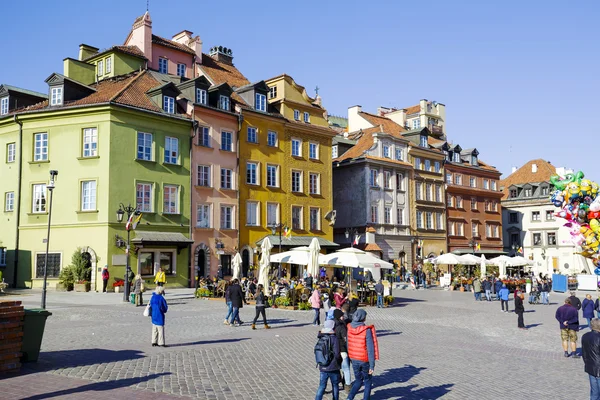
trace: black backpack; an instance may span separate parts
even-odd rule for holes
[[[329,365],[333,361],[334,357],[334,353],[332,341],[332,335],[327,334],[320,337],[315,345],[314,350],[315,360],[318,367],[325,367]]]

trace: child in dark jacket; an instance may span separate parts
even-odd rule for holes
[[[330,345],[333,350],[333,360],[326,366],[319,366],[320,374],[320,382],[315,399],[316,400],[322,400],[327,385],[327,381],[330,380],[332,387],[332,395],[333,400],[339,400],[339,389],[338,385],[339,381],[341,362],[340,344],[334,330],[335,326],[334,320],[326,320],[324,326],[324,327],[318,335],[319,338],[326,336],[330,339]]]

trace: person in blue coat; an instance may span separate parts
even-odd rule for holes
[[[160,286],[157,286],[155,291],[152,296],[149,305],[151,308],[152,332],[152,346],[159,346],[166,347],[164,335],[165,315],[168,310],[168,306],[164,296],[164,287]]]
[[[591,321],[594,317],[594,311],[595,305],[591,295],[589,294],[588,293],[582,303],[583,317],[587,319],[588,323],[588,326],[591,330]]]
[[[502,282],[498,277],[495,281],[494,285],[495,287],[496,299],[499,300],[500,300],[500,298],[499,293],[502,287]]]
[[[508,302],[509,298],[509,291],[506,286],[506,284],[502,284],[502,288],[499,290],[498,295],[501,301],[501,308],[503,312],[508,312],[509,310],[509,306]],[[506,306],[506,310],[504,309],[505,304]]]

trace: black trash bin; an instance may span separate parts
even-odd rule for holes
[[[23,332],[22,354],[21,362],[34,362],[38,360],[40,350],[46,321],[47,318],[53,314],[48,311],[40,308],[41,309],[25,309]]]

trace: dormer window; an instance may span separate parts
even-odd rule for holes
[[[389,145],[383,145],[383,157],[387,158],[391,158],[391,149]]]
[[[220,95],[219,100],[219,108],[225,110],[229,111],[230,109],[230,99],[228,96]]]
[[[160,73],[167,74],[168,72],[168,59],[166,58],[162,58],[161,56],[158,61],[158,72]]]
[[[403,161],[403,153],[401,148],[396,148],[395,157],[396,155],[396,160],[401,161]]]
[[[531,188],[528,188],[524,189],[524,196],[527,197],[531,197],[532,195],[532,190]]]
[[[516,189],[511,189],[509,193],[509,197],[511,198],[515,198],[519,195],[518,194]]]
[[[455,152],[453,153],[453,157],[452,161],[458,163],[460,163],[461,159],[460,161],[460,154],[459,152]]]
[[[266,112],[266,96],[263,94],[256,93],[255,98],[255,108],[256,110]]]
[[[198,104],[207,104],[207,94],[206,90],[198,88],[196,90],[196,101],[194,101]]]
[[[174,114],[175,112],[175,99],[172,97],[168,96],[164,96],[163,99],[163,110],[168,113],[170,114]]]
[[[426,147],[428,146],[427,139],[427,135],[420,135],[420,146],[422,147]]]
[[[104,75],[104,64],[103,60],[99,60],[97,64],[97,75],[100,76]]]
[[[105,70],[106,74],[108,74],[112,72],[112,59],[113,58],[109,57],[105,59]]]
[[[277,97],[277,87],[275,86],[269,88],[269,98],[272,99]]]
[[[412,129],[420,129],[421,125],[421,123],[420,119],[416,119],[412,121]]]
[[[474,166],[478,166],[478,157],[476,155],[472,155],[471,158],[471,165]]]
[[[445,157],[447,161],[451,161],[451,155],[449,151],[445,150],[444,151]]]
[[[50,104],[51,106],[62,105],[63,103],[63,87],[61,86],[59,87],[55,87],[51,88],[51,99]]]
[[[177,75],[181,77],[185,77],[186,75],[186,65],[181,63],[178,63],[177,66]]]
[[[8,113],[9,109],[9,97],[7,96],[0,99],[0,115],[5,115]]]

